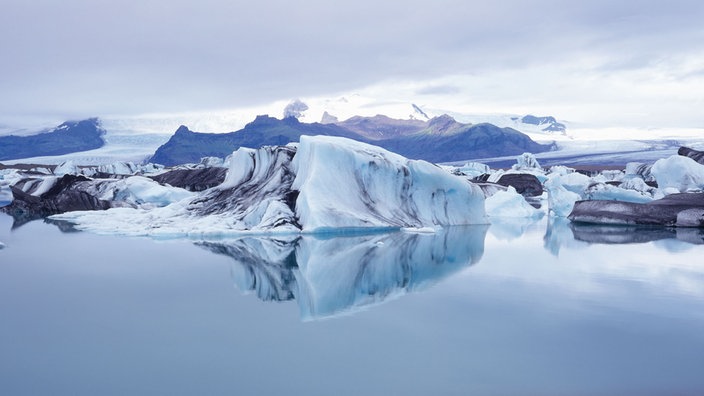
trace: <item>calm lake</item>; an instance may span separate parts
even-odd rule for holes
[[[12,229],[12,217],[0,214],[0,288],[0,395],[461,395],[559,395],[704,394],[704,231],[571,226],[561,221],[515,222],[488,226],[454,227],[435,234],[390,233],[386,234],[164,241],[63,231],[56,225],[37,220]]]

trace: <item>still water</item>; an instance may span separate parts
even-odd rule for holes
[[[704,236],[701,230],[674,230],[609,227],[572,227],[567,223],[546,220],[452,228],[436,234],[401,233],[316,237],[249,238],[205,241],[183,240],[160,241],[74,232],[37,220],[12,229],[12,218],[0,214],[0,360],[0,395],[330,395],[381,395],[552,394],[557,395],[704,394]]]

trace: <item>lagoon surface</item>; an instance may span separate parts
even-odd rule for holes
[[[0,395],[224,395],[247,394],[355,395],[550,394],[559,395],[704,394],[704,249],[702,229],[678,230],[572,226],[567,222],[544,219],[534,222],[450,228],[434,234],[399,233],[313,237],[244,238],[202,241],[131,238],[77,232],[38,220],[13,229],[12,217],[0,216]]]

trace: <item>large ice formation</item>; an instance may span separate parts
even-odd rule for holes
[[[411,160],[377,147],[344,138],[321,136],[314,137],[302,136],[299,145],[265,147],[257,150],[242,148],[233,154],[228,175],[221,185],[198,194],[194,197],[152,210],[113,209],[102,212],[74,212],[57,215],[52,218],[73,222],[78,228],[104,233],[118,233],[136,235],[193,235],[253,232],[261,233],[282,232],[323,232],[335,229],[383,229],[416,228],[486,223],[483,194],[480,188],[463,178],[455,176],[430,163]]]

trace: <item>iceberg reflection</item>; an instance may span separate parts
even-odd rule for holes
[[[480,260],[484,251],[484,242],[488,225],[447,227],[431,234],[398,232],[380,234],[328,237],[307,235],[280,239],[273,237],[249,237],[223,242],[201,242],[197,244],[216,253],[230,256],[235,261],[232,272],[234,281],[241,290],[254,292],[261,299],[267,301],[297,300],[302,320],[312,320],[351,312],[376,303],[433,285],[442,279]]]
[[[605,244],[627,244],[651,242],[671,239],[690,244],[704,244],[704,229],[700,228],[686,228],[635,226],[613,225],[614,226],[571,223],[570,227],[576,240],[592,243]]]

